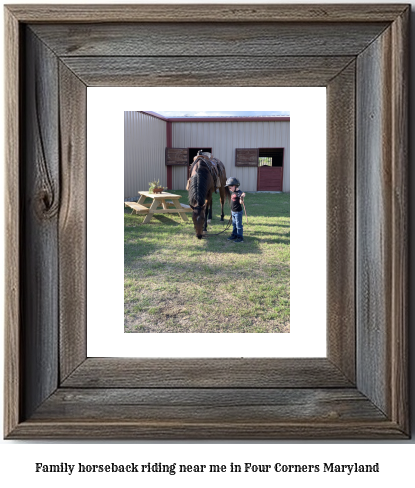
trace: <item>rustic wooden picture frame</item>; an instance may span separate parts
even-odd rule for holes
[[[404,439],[409,437],[407,330],[407,266],[408,29],[409,5],[362,5],[66,5],[6,6],[6,214],[7,252],[5,371],[5,438],[10,439],[55,438],[150,439]],[[327,358],[316,359],[168,359],[86,358],[86,149],[85,118],[87,86],[327,86],[327,250]]]

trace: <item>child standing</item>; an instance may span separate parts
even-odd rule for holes
[[[231,194],[231,210],[233,229],[231,236],[228,237],[228,240],[232,240],[237,243],[243,242],[243,224],[242,226],[243,208],[242,210],[243,199],[245,195],[239,188],[240,184],[239,180],[233,177],[227,179],[225,187],[229,187]]]

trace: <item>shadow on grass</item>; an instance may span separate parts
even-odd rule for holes
[[[200,240],[196,238],[193,227],[180,228],[180,224],[168,226],[172,229],[176,230],[174,234],[166,229],[149,229],[144,232],[140,232],[143,226],[138,228],[134,227],[126,228],[124,238],[124,265],[131,266],[135,260],[142,258],[145,256],[157,253],[163,250],[163,249],[171,239],[176,238],[182,234],[182,239],[188,240],[187,250],[191,250],[197,254],[204,254],[207,252],[217,254],[232,254],[236,253],[245,255],[262,253],[260,246],[261,240],[258,238],[247,237],[242,244],[226,240],[230,233],[229,232],[218,235],[209,235]],[[280,243],[279,239],[275,239],[271,242]],[[287,241],[280,241],[287,245]]]
[[[209,252],[219,254],[235,253],[247,256],[251,254],[262,254],[261,245],[265,243],[269,245],[290,245],[290,234],[283,231],[290,228],[290,224],[283,221],[273,226],[262,223],[258,226],[265,230],[259,230],[255,228],[255,218],[279,216],[282,220],[289,217],[289,209],[284,205],[289,204],[289,196],[282,194],[269,196],[250,194],[248,198],[251,203],[251,208],[247,203],[247,211],[253,210],[249,217],[250,223],[246,224],[244,215],[244,243],[237,243],[226,240],[232,231],[232,226],[229,222],[230,212],[229,204],[225,204],[225,220],[221,223],[219,214],[220,210],[219,195],[214,195],[212,223],[208,227],[207,236],[200,240],[196,238],[192,220],[190,214],[186,214],[188,221],[184,222],[178,214],[162,215],[155,215],[149,223],[143,225],[144,215],[131,214],[130,209],[124,207],[125,219],[124,241],[125,249],[125,265],[130,265],[137,259],[150,254],[160,252],[169,241],[179,239],[187,241],[187,249],[197,253]],[[182,196],[182,201],[187,203],[187,191],[174,191]],[[263,204],[266,197],[266,205]]]

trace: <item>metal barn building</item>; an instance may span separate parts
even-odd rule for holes
[[[162,186],[175,190],[184,190],[187,182],[189,167],[199,149],[210,152],[212,156],[222,161],[225,166],[227,176],[233,176],[241,180],[241,188],[245,191],[290,191],[290,117],[194,117],[166,118],[154,112],[127,111],[125,115],[124,140],[124,197],[136,197],[138,190],[147,190],[150,181],[159,179]]]

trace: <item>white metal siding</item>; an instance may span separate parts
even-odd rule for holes
[[[242,189],[248,191],[257,191],[257,168],[235,167],[235,148],[271,148],[284,147],[283,192],[290,192],[290,122],[272,122],[177,122],[173,122],[173,147],[181,148],[194,147],[212,147],[213,156],[221,160],[225,165],[227,176],[234,176],[240,180]],[[173,167],[173,189],[185,189],[187,173],[185,168]]]
[[[133,197],[138,198],[137,194],[139,190],[148,190],[150,181],[159,179],[162,186],[167,186],[167,175],[165,163],[165,150],[167,142],[166,133],[166,122],[164,121],[140,112],[126,111],[124,114],[124,196],[129,198]]]

